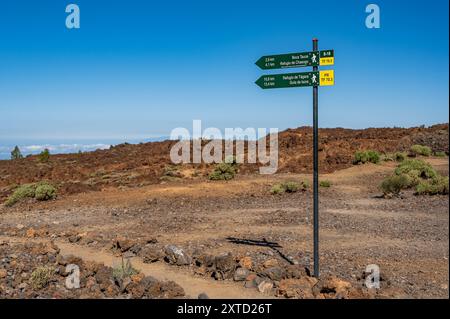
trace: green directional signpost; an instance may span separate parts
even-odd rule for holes
[[[319,208],[318,193],[319,183],[318,179],[319,175],[318,162],[318,86],[330,86],[334,85],[334,70],[318,70],[318,66],[327,66],[334,65],[334,50],[328,50],[318,51],[318,39],[313,39],[313,51],[265,56],[261,57],[255,64],[264,70],[301,67],[313,67],[312,72],[291,73],[262,75],[255,83],[262,89],[289,88],[298,87],[313,87],[313,188],[313,209],[314,229],[313,233],[314,249],[314,276],[319,278]]]
[[[319,72],[305,72],[301,73],[291,73],[285,74],[265,75],[261,76],[255,83],[263,89],[278,88],[298,87],[318,85],[319,81]]]
[[[288,68],[301,67],[334,65],[334,50],[325,50],[323,51],[316,51],[296,53],[282,54],[277,55],[265,56],[261,57],[255,64],[264,70],[273,69]]]

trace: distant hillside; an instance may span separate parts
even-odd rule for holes
[[[0,200],[6,197],[16,185],[44,180],[48,180],[58,184],[61,194],[74,193],[93,190],[100,190],[105,187],[118,187],[122,186],[135,187],[160,182],[166,166],[171,165],[169,151],[176,141],[164,141],[132,145],[128,144],[121,144],[106,150],[100,150],[78,154],[51,155],[49,163],[40,163],[35,156],[13,161],[0,161]],[[414,144],[428,145],[435,151],[444,151],[448,153],[449,148],[448,123],[429,127],[399,128],[371,128],[360,130],[337,128],[319,130],[320,140],[320,151],[319,156],[321,172],[329,172],[351,166],[355,150],[373,149],[383,153],[407,150]],[[289,129],[279,133],[279,172],[312,172],[312,127],[301,127],[296,129]],[[204,178],[212,168],[211,165],[202,164],[194,165],[183,165],[182,171],[190,172],[181,174],[189,178]],[[258,165],[243,164],[240,168],[240,174],[248,174],[257,172]]]

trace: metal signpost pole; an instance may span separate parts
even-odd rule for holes
[[[318,177],[319,179],[318,168],[318,84],[313,87],[313,171],[313,218],[314,228],[313,232],[314,242],[314,275],[316,278],[319,277],[319,213],[318,190],[319,184]],[[313,39],[313,51],[318,52],[318,39]],[[313,65],[313,71],[318,71],[318,67]]]

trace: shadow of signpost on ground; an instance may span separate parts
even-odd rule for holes
[[[279,256],[285,260],[292,265],[294,265],[294,262],[290,259],[277,248],[282,248],[282,246],[275,242],[271,242],[267,241],[264,237],[262,240],[258,240],[239,238],[231,237],[227,237],[226,240],[230,242],[235,244],[248,245],[265,247],[269,247],[270,248],[279,254]]]

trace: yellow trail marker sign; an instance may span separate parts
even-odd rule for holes
[[[320,51],[320,60],[319,62],[320,66],[325,66],[334,65],[334,50],[327,50],[323,51]]]
[[[323,71],[319,71],[319,82],[320,86],[330,86],[334,85],[334,70],[325,70]]]

